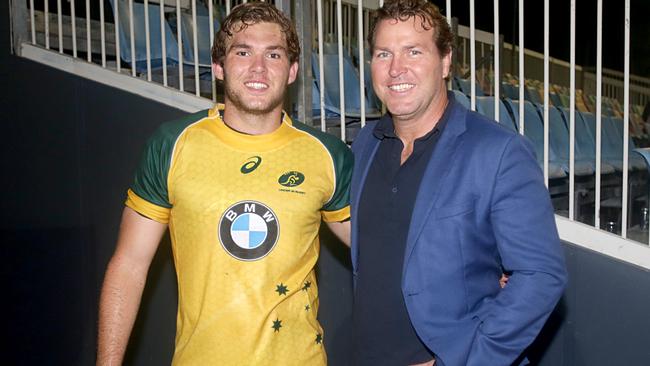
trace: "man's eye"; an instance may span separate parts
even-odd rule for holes
[[[281,54],[277,53],[271,53],[267,56],[270,58],[275,59],[279,59],[281,58]]]
[[[250,53],[247,51],[237,51],[235,54],[238,56],[248,56]]]
[[[414,50],[410,50],[409,53],[412,56],[421,55],[419,54],[423,53],[418,50],[412,49]]]
[[[377,58],[385,58],[389,56],[389,53],[387,52],[379,52],[374,56]]]

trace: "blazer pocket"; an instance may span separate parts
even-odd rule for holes
[[[446,218],[460,215],[468,213],[474,211],[475,207],[475,200],[471,200],[473,201],[469,201],[457,204],[444,206],[435,208],[435,217],[438,219],[442,219]]]

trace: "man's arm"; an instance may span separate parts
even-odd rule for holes
[[[350,247],[351,237],[351,229],[350,220],[339,222],[328,222],[326,223],[331,231],[334,233],[337,238],[347,246]]]
[[[556,229],[552,205],[532,148],[526,140],[518,137],[512,139],[503,153],[494,187],[490,219],[504,271],[511,273],[505,286],[494,299],[486,299],[477,313],[480,324],[466,365],[510,364],[533,342],[562,294],[567,280],[563,253]]]
[[[121,365],[122,361],[139,306],[149,267],[167,226],[142,216],[127,206],[123,212],[120,230],[116,250],[107,267],[100,300],[97,365]]]

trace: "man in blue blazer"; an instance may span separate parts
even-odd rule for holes
[[[530,143],[523,137],[460,105],[447,93],[445,81],[449,74],[453,36],[445,19],[435,6],[424,0],[387,1],[376,13],[369,35],[372,55],[371,68],[374,89],[390,113],[362,130],[354,143],[355,165],[351,188],[352,212],[352,258],[355,286],[354,319],[354,365],[506,365],[527,363],[522,353],[537,335],[562,294],[566,283],[565,263],[554,220],[553,209]],[[498,284],[503,272],[510,274],[505,288]]]

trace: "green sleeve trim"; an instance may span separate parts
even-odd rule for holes
[[[322,208],[323,211],[337,211],[349,206],[349,191],[354,161],[352,153],[349,147],[338,138],[334,136],[313,128],[303,123],[297,121],[293,121],[294,127],[311,135],[320,141],[328,151],[333,160],[335,173],[336,185],[335,191],[331,198]]]
[[[172,154],[177,140],[181,133],[191,124],[199,120],[208,116],[208,110],[204,110],[176,120],[162,124],[154,133],[147,142],[138,167],[135,174],[134,182],[131,188],[133,192],[143,199],[158,206],[171,209],[172,205],[169,201],[168,187],[167,183]]]

